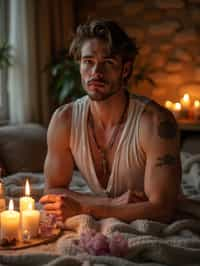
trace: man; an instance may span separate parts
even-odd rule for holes
[[[129,95],[126,89],[128,80],[131,74],[134,60],[137,53],[136,45],[115,22],[103,20],[97,20],[79,26],[71,47],[71,52],[75,59],[79,61],[82,83],[87,95],[73,103],[62,106],[54,113],[48,129],[48,151],[44,168],[44,172],[46,179],[46,195],[42,197],[40,201],[44,206],[45,210],[56,215],[59,219],[63,220],[77,214],[89,214],[97,218],[114,217],[129,222],[135,219],[148,219],[166,222],[171,220],[177,204],[178,195],[180,191],[181,175],[181,170],[179,152],[179,136],[175,119],[169,112],[154,102],[143,98]],[[86,180],[94,195],[86,195],[70,191],[68,188],[75,165]]]

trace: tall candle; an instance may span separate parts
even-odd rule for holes
[[[190,97],[188,93],[184,94],[183,98],[180,100],[182,108],[182,111],[181,111],[183,119],[184,118],[189,118],[190,114],[191,101]]]
[[[20,201],[19,204],[20,208],[20,212],[24,211],[25,210],[30,209],[30,205],[32,210],[33,209],[34,209],[35,202],[33,198],[30,195],[30,186],[28,180],[26,180],[25,189],[25,195],[24,197],[20,197]]]
[[[176,119],[179,119],[181,116],[181,110],[182,108],[180,103],[179,102],[175,102],[177,103],[174,103],[172,112],[173,112],[174,115]]]
[[[6,239],[9,241],[11,241],[15,239],[18,240],[19,238],[19,232],[20,220],[20,216],[19,212],[14,210],[14,205],[13,200],[10,200],[9,203],[9,209],[1,213],[1,239]]]
[[[22,236],[25,231],[29,233],[31,238],[37,237],[38,233],[40,217],[40,212],[37,210],[33,210],[32,211],[31,206],[28,206],[31,208],[24,211],[22,211],[21,216],[21,222]]]
[[[195,100],[194,103],[193,107],[194,119],[195,119],[199,120],[200,118],[200,101],[199,100]]]
[[[180,102],[181,102],[182,109],[187,109],[187,111],[190,107],[191,103],[190,97],[188,93],[184,94],[184,95]]]

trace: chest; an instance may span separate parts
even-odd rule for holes
[[[116,130],[115,128],[111,130],[104,131],[102,130],[94,131],[94,129],[89,126],[88,127],[88,137],[91,153],[94,166],[96,174],[97,177],[99,182],[103,188],[106,188],[109,178],[111,174],[116,154],[122,135],[123,131],[123,125],[122,125]]]

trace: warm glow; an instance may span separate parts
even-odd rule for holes
[[[196,108],[200,108],[200,101],[199,100],[195,100],[194,103],[194,107]]]
[[[170,101],[169,100],[165,101],[165,107],[168,109],[172,109],[173,105],[174,104]]]
[[[28,207],[27,210],[32,210],[33,208],[32,203],[28,203]]]
[[[186,93],[185,95],[184,93],[183,100],[185,102],[189,102],[190,101],[190,97],[188,93]]]
[[[173,107],[173,109],[177,111],[181,110],[181,104],[178,102],[176,102]]]
[[[26,196],[30,196],[30,187],[28,179],[27,178],[25,185],[25,194]]]
[[[9,208],[7,208],[11,211],[15,210],[14,209],[14,203],[12,199],[9,201]]]
[[[190,106],[191,102],[190,97],[188,93],[184,94],[183,98],[181,100],[181,104],[183,108],[184,109],[188,110]]]

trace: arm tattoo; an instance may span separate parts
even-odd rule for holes
[[[177,126],[175,122],[167,120],[163,121],[162,120],[159,124],[158,129],[158,134],[160,138],[169,139],[175,138],[177,134]]]
[[[156,166],[160,167],[165,166],[175,165],[177,161],[176,157],[172,155],[168,154],[165,155],[161,157],[158,157],[157,160]]]

